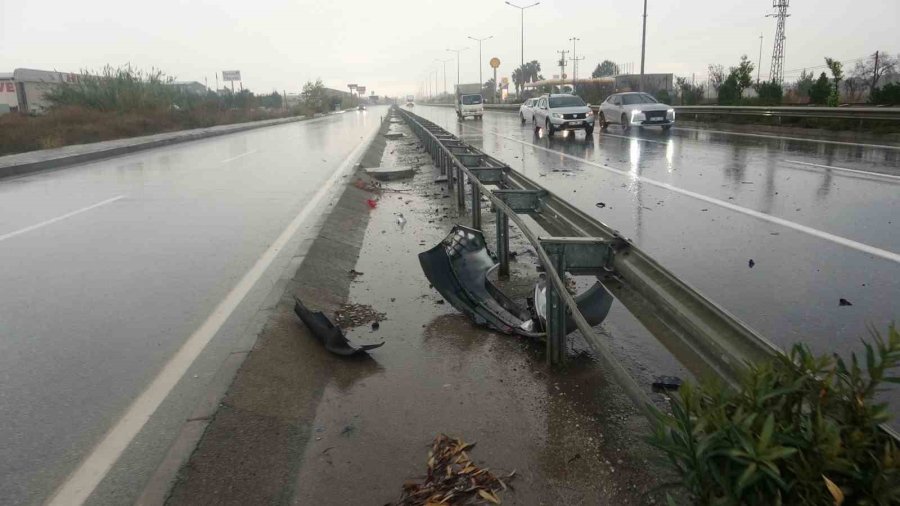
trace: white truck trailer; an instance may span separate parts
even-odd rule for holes
[[[481,93],[482,88],[479,83],[472,83],[470,84],[462,84],[456,85],[456,112],[459,119],[464,120],[468,115],[477,120],[482,119],[484,109],[483,100]]]

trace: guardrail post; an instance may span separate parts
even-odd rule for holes
[[[470,176],[471,196],[472,227],[477,230],[481,230],[481,214],[480,197],[481,199],[480,191],[475,178],[471,177]]]
[[[456,183],[457,187],[457,202],[458,206],[461,211],[465,211],[465,188],[464,181],[465,175],[461,167],[456,167],[456,173],[457,179]]]
[[[499,262],[499,266],[498,275],[503,278],[509,278],[509,218],[503,210],[496,206],[496,235],[497,245],[496,250]]]
[[[548,276],[546,283],[547,300],[546,311],[547,333],[546,346],[547,363],[552,366],[564,364],[566,355],[566,307],[560,294]],[[547,251],[549,258],[561,280],[565,283],[565,251],[556,251]]]

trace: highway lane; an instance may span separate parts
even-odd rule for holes
[[[816,351],[846,353],[860,349],[859,338],[868,336],[868,324],[883,330],[900,315],[900,158],[900,149],[685,130],[665,134],[650,130],[627,133],[614,126],[586,141],[583,133],[550,139],[535,135],[529,126],[522,126],[514,114],[489,112],[482,122],[458,122],[452,109],[416,106],[416,111],[532,178],[629,237],[682,278],[784,348],[800,340],[811,344]],[[837,166],[859,172],[826,169],[821,166]],[[852,306],[839,306],[841,298],[851,301]]]
[[[302,241],[307,238],[328,200],[311,210],[305,207],[328,195],[329,183],[340,179],[336,172],[369,134],[373,134],[387,108],[371,108],[366,112],[353,112],[148,151],[71,168],[0,181],[0,500],[3,504],[37,504],[45,501],[117,423],[120,417],[171,361],[188,339],[210,328],[210,314],[218,310],[222,331],[214,333],[202,365],[190,370],[163,405],[167,421],[158,423],[129,462],[127,476],[90,499],[95,504],[131,503],[174,436],[172,432],[191,411],[220,362],[247,337],[242,333]],[[223,301],[234,303],[222,314]]]

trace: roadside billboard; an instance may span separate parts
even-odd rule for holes
[[[232,70],[228,71],[222,71],[222,77],[224,82],[233,81],[241,81],[241,75],[239,70]]]

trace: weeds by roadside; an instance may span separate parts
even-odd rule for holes
[[[900,504],[900,450],[894,440],[878,427],[890,419],[887,404],[877,401],[876,396],[885,383],[900,383],[900,378],[889,376],[890,371],[900,365],[900,332],[892,325],[886,338],[873,331],[873,343],[864,343],[866,357],[862,361],[854,354],[848,364],[839,357],[813,355],[805,345],[797,344],[789,353],[770,362],[751,365],[738,389],[732,390],[717,384],[685,385],[672,402],[672,415],[657,412],[656,431],[649,441],[664,452],[687,490],[698,504],[711,505],[844,504],[865,505]]]

